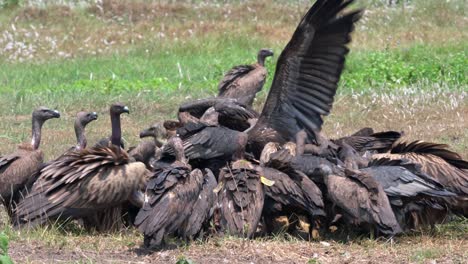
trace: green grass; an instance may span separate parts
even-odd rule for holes
[[[153,100],[164,99],[175,97],[200,97],[214,95],[219,81],[223,73],[235,65],[254,61],[258,42],[241,39],[232,39],[219,42],[214,38],[209,45],[202,47],[195,43],[186,43],[171,47],[155,47],[151,49],[138,50],[122,55],[117,54],[94,58],[90,57],[68,60],[56,60],[41,64],[27,62],[21,63],[4,63],[0,65],[0,90],[3,94],[13,96],[0,107],[8,110],[14,106],[19,113],[25,113],[21,105],[42,104],[50,105],[55,104],[61,105],[91,95],[110,98],[119,95],[142,93]],[[418,45],[407,49],[392,49],[380,51],[365,51],[353,52],[349,55],[341,83],[340,94],[380,87],[395,89],[426,82],[431,83],[443,83],[455,91],[468,91],[467,81],[468,49],[464,45],[441,47],[422,46]],[[275,59],[267,62],[270,76],[266,87],[269,87],[275,68]],[[277,46],[275,50],[278,54],[281,49]]]
[[[0,264],[11,264],[13,263],[11,259],[8,255],[9,241],[9,237],[8,237],[2,232],[0,232]]]

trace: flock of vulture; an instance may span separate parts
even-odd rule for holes
[[[468,215],[468,163],[444,145],[419,141],[406,143],[401,132],[389,131],[376,133],[370,128],[364,128],[352,135],[337,139],[327,139],[320,132],[323,118],[331,109],[355,22],[361,18],[362,10],[342,12],[354,0],[319,0],[306,13],[278,60],[272,86],[261,113],[251,109],[256,93],[262,89],[266,78],[265,59],[274,54],[268,49],[259,50],[257,64],[233,67],[219,83],[219,96],[186,103],[180,106],[177,120],[160,121],[140,133],[140,138],[153,138],[125,151],[122,143],[120,115],[130,111],[124,104],[116,103],[110,106],[111,135],[88,148],[85,133],[85,126],[98,118],[96,112],[79,112],[75,122],[77,145],[50,162],[44,162],[40,147],[42,125],[49,119],[61,117],[58,111],[42,107],[32,113],[32,141],[18,146],[16,152],[0,157],[0,197],[15,228],[30,227],[75,219],[86,228],[104,232],[134,225],[144,234],[144,246],[159,247],[167,236],[174,236],[189,240],[215,232],[245,237],[251,237],[281,231],[293,232],[302,227],[311,239],[325,232],[332,232],[341,226],[354,226],[365,232],[389,236],[446,222],[453,215]]]

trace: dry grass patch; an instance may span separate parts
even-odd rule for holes
[[[180,41],[205,40],[207,34],[221,37],[225,34],[260,39],[267,45],[283,47],[289,39],[302,16],[310,6],[310,1],[290,1],[286,3],[268,0],[231,2],[205,1],[139,1],[103,0],[84,8],[54,5],[44,7],[28,6],[18,8],[14,11],[0,10],[0,21],[6,21],[0,25],[0,45],[7,47],[0,50],[0,55],[10,61],[45,60],[52,58],[72,58],[100,54],[120,53],[160,42],[169,44]],[[363,19],[358,23],[352,49],[378,49],[408,47],[416,43],[423,44],[438,45],[442,43],[459,43],[468,40],[468,33],[464,30],[468,25],[460,0],[452,1],[426,1],[419,0],[408,6],[403,13],[399,8],[369,5]],[[366,1],[361,1],[358,5],[363,6]]]

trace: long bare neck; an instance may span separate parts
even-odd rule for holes
[[[75,123],[74,127],[77,140],[77,147],[78,149],[82,149],[86,148],[87,144],[87,140],[85,134],[85,127],[77,120]]]
[[[43,123],[43,122],[34,118],[33,117],[32,126],[32,140],[31,144],[33,148],[34,149],[38,149],[40,144],[41,138],[41,131]]]
[[[111,124],[112,128],[111,143],[116,146],[120,147],[121,143],[121,124],[120,115],[111,112]]]
[[[161,148],[163,145],[163,143],[155,136],[154,137],[153,136],[154,142],[157,148]]]
[[[247,134],[243,133],[242,133],[238,135],[237,142],[236,141],[237,147],[236,152],[234,153],[232,157],[233,161],[244,159],[245,150],[248,138]]]
[[[260,66],[264,66],[265,61],[265,57],[260,54],[258,54],[257,57],[257,62]]]
[[[174,149],[176,160],[185,164],[187,163],[184,150],[183,143],[181,139],[177,137],[172,137],[169,143]]]

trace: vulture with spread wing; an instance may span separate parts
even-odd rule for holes
[[[49,119],[54,118],[59,118],[60,114],[58,111],[49,109],[44,107],[41,107],[33,111],[32,116],[32,139],[31,143],[24,143],[18,146],[17,150],[11,154],[5,155],[0,157],[0,199],[7,210],[9,216],[12,217],[15,208],[17,204],[22,198],[23,192],[31,186],[35,180],[38,172],[42,166],[43,162],[43,152],[39,149],[41,138],[42,125]]]
[[[257,59],[257,63],[250,65],[242,65],[236,66],[227,72],[219,84],[218,87],[219,92],[218,97],[225,98],[232,98],[236,99],[241,103],[251,108],[256,95],[262,89],[267,77],[267,70],[264,65],[266,57],[273,56],[273,52],[269,49],[262,49],[258,52]]]
[[[118,219],[108,217],[107,210],[120,213],[119,205],[133,198],[135,193],[143,187],[150,173],[142,162],[134,162],[124,150],[120,148],[121,136],[120,114],[129,112],[128,108],[121,104],[113,104],[110,109],[112,128],[111,144],[107,147],[99,146],[72,151],[51,162],[41,170],[38,180],[34,184],[30,194],[17,206],[16,213],[19,225],[33,226],[46,223],[48,219],[87,218],[89,223],[93,223],[98,230],[105,231],[116,227]],[[135,196],[140,198],[139,203],[143,202],[141,196]]]
[[[355,23],[363,15],[361,10],[352,11],[339,16],[339,13],[352,3],[352,0],[330,0],[326,1],[317,1],[310,9],[302,19],[291,39],[281,54],[278,60],[275,74],[271,88],[262,112],[257,123],[249,133],[249,142],[248,149],[258,158],[267,142],[277,142],[282,144],[293,139],[298,132],[303,129],[307,132],[310,141],[314,141],[314,131],[320,131],[323,122],[322,117],[330,112],[336,91],[339,79],[345,63],[345,57],[348,52],[347,44],[351,41],[350,35],[354,28]]]

